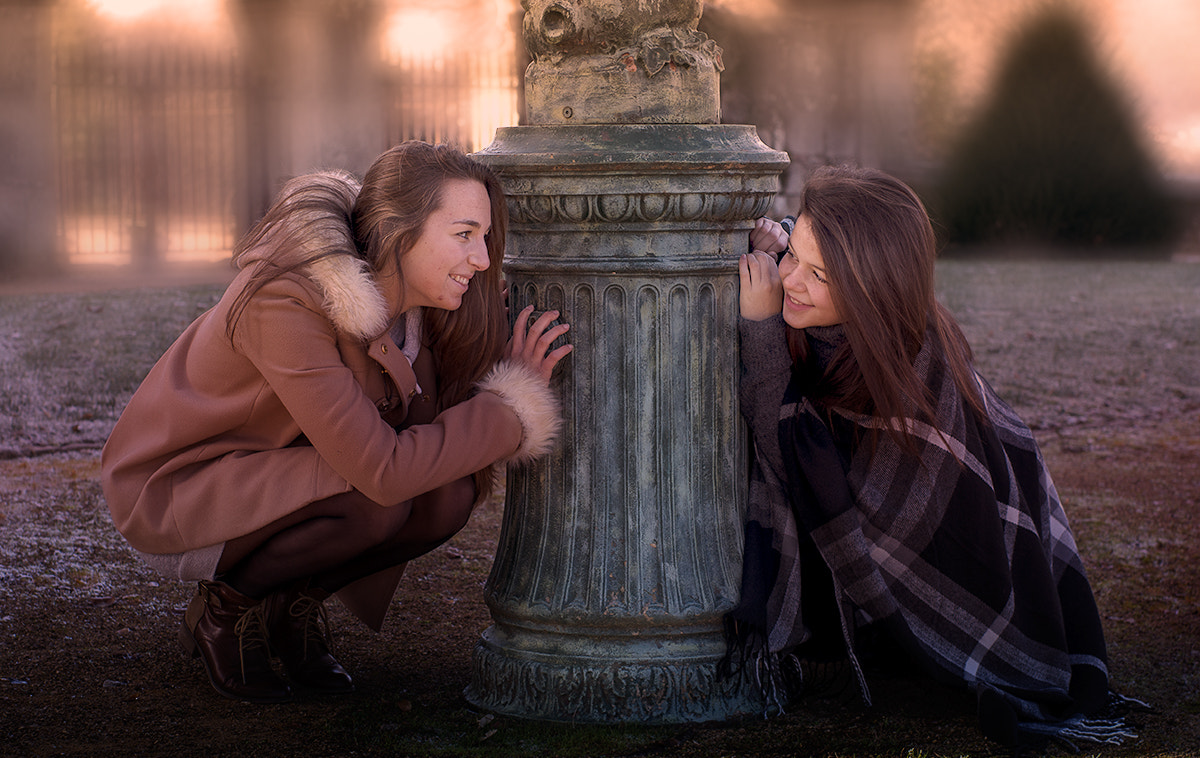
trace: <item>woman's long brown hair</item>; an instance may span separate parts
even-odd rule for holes
[[[356,255],[350,229],[350,212],[360,189],[360,181],[346,171],[328,170],[295,177],[285,183],[272,205],[263,216],[236,244],[232,253],[232,262],[238,269],[252,267],[252,272],[230,308],[226,323],[226,335],[233,341],[237,324],[251,298],[265,284],[287,273],[299,270],[320,259],[341,255]]]
[[[935,298],[936,237],[925,208],[914,191],[898,179],[876,169],[825,166],[814,171],[803,188],[798,216],[808,220],[825,264],[832,300],[842,317],[848,346],[835,355],[822,382],[827,408],[842,408],[888,420],[912,417],[928,422],[934,419],[933,401],[913,362],[928,336],[938,342],[955,385],[981,419],[986,414],[971,369],[972,354],[967,340],[949,312]],[[888,423],[883,427],[902,449],[915,454],[917,447],[904,425]],[[803,354],[805,341],[799,332],[788,330],[793,351]]]
[[[477,272],[457,311],[424,308],[424,335],[437,362],[444,406],[461,402],[501,355],[508,337],[502,290],[502,266],[508,218],[504,190],[492,170],[453,148],[411,140],[395,146],[379,157],[367,172],[351,216],[356,247],[375,272],[387,271],[401,277],[400,262],[417,243],[427,218],[441,206],[444,183],[453,180],[479,181],[487,190],[491,208],[491,228],[486,238],[490,268]]]

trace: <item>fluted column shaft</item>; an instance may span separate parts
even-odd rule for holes
[[[561,373],[566,425],[563,444],[544,461],[510,473],[502,533],[486,596],[494,621],[477,648],[468,699],[489,709],[537,718],[584,721],[696,721],[720,719],[758,709],[745,680],[721,678],[716,671],[725,649],[721,618],[738,600],[747,444],[737,405],[737,255],[746,249],[747,230],[769,207],[787,157],[764,146],[750,126],[633,124],[514,127],[500,130],[492,146],[476,155],[499,171],[510,194],[511,227],[506,267],[512,314],[532,302],[539,310],[558,309],[571,325],[570,340],[577,346]]]

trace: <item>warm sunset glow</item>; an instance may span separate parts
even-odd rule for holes
[[[1062,0],[1070,6],[1078,8],[1095,40],[1098,57],[1120,87],[1143,125],[1150,143],[1169,174],[1200,175],[1200,77],[1194,76],[1200,61],[1194,30],[1200,27],[1200,4],[1192,0]],[[931,52],[946,62],[955,104],[963,113],[985,96],[999,59],[1011,37],[1029,15],[1042,6],[1037,0],[991,0],[982,3],[959,0],[920,0],[916,15],[916,47],[928,56]]]
[[[187,3],[180,3],[169,0],[90,0],[90,5],[100,14],[119,22],[135,22],[152,15],[169,13],[176,18],[181,16],[198,23],[210,22],[221,14],[221,0],[191,0]]]
[[[125,21],[139,18],[162,7],[166,0],[93,0],[92,5],[102,14],[116,19]]]
[[[117,215],[108,217],[77,215],[62,218],[62,244],[70,264],[128,265],[133,262],[131,230],[126,219]],[[228,260],[236,236],[232,220],[224,217],[193,219],[172,216],[164,219],[165,229],[159,237],[161,261],[167,263],[212,263]]]
[[[1200,80],[1194,75],[1200,62],[1194,33],[1200,23],[1200,5],[1191,0],[1116,0],[1105,27],[1114,67],[1118,69],[1136,108],[1145,121],[1156,148],[1171,173],[1200,175]]]
[[[387,58],[393,62],[405,59],[429,59],[440,55],[448,46],[451,41],[451,23],[445,12],[428,8],[404,8],[397,11],[389,18],[385,38],[385,49]]]
[[[772,21],[776,19],[780,11],[780,3],[776,0],[705,0],[702,9],[702,14],[714,8],[731,12],[744,19],[767,20]]]

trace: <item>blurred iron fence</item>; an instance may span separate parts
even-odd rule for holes
[[[211,49],[180,38],[137,38],[76,34],[54,47],[53,98],[58,166],[59,232],[69,263],[143,263],[206,260],[227,256],[235,237],[235,177],[242,147],[236,116],[243,78],[235,52],[228,49]]]
[[[497,127],[516,125],[518,118],[518,91],[522,84],[513,47],[511,39],[508,44],[499,48],[477,48],[458,51],[454,56],[407,55],[402,53],[391,60],[387,68],[386,133],[390,144],[410,139],[453,144],[469,152],[480,150],[490,144]]]
[[[249,129],[246,113],[247,74],[236,36],[185,27],[123,27],[86,14],[87,6],[74,6],[69,17],[59,19],[52,45],[52,106],[57,175],[59,240],[67,262],[148,266],[164,263],[216,261],[227,258],[247,219],[253,220],[263,209],[249,208],[244,167],[248,153],[262,147],[253,140],[278,140],[284,136]],[[384,95],[376,110],[385,140],[377,152],[405,138],[452,143],[470,152],[488,145],[496,128],[516,123],[520,81],[511,30],[500,29],[501,44],[469,46],[448,55],[426,49],[417,54],[379,49]]]

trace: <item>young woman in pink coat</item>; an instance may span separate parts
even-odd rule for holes
[[[150,371],[113,429],[102,456],[104,490],[115,525],[152,566],[179,579],[200,582],[179,631],[184,651],[200,658],[215,690],[228,697],[258,702],[287,701],[297,686],[324,692],[349,692],[353,681],[330,653],[321,631],[324,599],[336,591],[350,610],[378,631],[406,561],[434,549],[462,528],[505,464],[528,461],[549,451],[561,425],[558,402],[548,384],[554,368],[572,347],[549,348],[568,326],[550,326],[556,311],[530,322],[531,307],[518,314],[510,337],[501,274],[507,217],[503,188],[489,168],[448,147],[408,141],[380,156],[360,183],[347,173],[323,172],[294,178],[233,253],[240,272],[217,305],[191,324]],[[286,680],[271,668],[272,653],[283,661]]]

